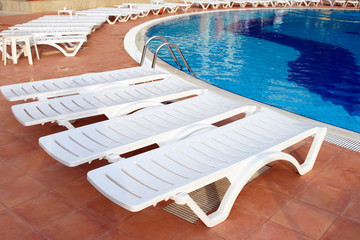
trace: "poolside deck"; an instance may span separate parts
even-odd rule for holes
[[[227,220],[214,228],[207,228],[199,221],[194,224],[189,223],[162,210],[165,203],[137,213],[128,212],[105,198],[91,186],[86,179],[86,172],[108,163],[99,161],[73,168],[65,167],[46,154],[38,144],[38,138],[64,129],[51,123],[43,126],[24,127],[14,119],[10,109],[11,103],[0,97],[0,236],[1,240],[26,239],[161,239],[288,239],[339,239],[344,240],[359,239],[360,233],[360,153],[345,149],[329,143],[325,141],[313,170],[304,176],[297,175],[289,166],[279,162],[273,165],[271,169],[246,186],[239,196]],[[50,48],[42,48],[41,60],[34,60],[34,65],[30,66],[25,58],[21,58],[18,65],[10,63],[6,66],[0,64],[0,85],[66,76],[138,66],[136,62],[125,52],[122,40],[129,29],[148,20],[169,15],[165,14],[158,16],[151,16],[133,21],[111,25],[106,24],[91,35],[86,45],[75,57],[66,57]],[[46,14],[32,14],[0,17],[0,31],[12,25],[29,21]],[[305,141],[287,150],[299,159],[303,159],[310,142]],[[82,121],[80,125],[100,119],[95,118]],[[188,11],[201,11],[193,8]]]

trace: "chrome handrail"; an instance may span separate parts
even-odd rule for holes
[[[156,39],[160,39],[166,43],[168,42],[164,37],[160,36],[154,36],[150,38],[149,38],[146,42],[143,49],[140,63],[141,67],[143,65],[147,48],[147,46],[152,40]],[[168,48],[170,52],[170,53],[178,66],[182,69],[182,67],[176,57],[173,51],[169,45]]]
[[[154,68],[156,63],[157,56],[160,49],[165,46],[168,46],[168,48],[174,47],[178,52],[185,65],[190,73],[191,73],[195,76],[197,75],[192,71],[180,49],[177,45],[172,43],[166,42],[164,43],[158,47],[155,53],[153,58],[152,65],[151,67]]]
[[[170,43],[163,37],[161,36],[154,36],[150,38],[146,41],[146,42],[143,49],[140,63],[141,67],[143,65],[147,48],[147,46],[151,41],[155,39],[159,39],[163,41],[164,43],[159,46],[156,51],[153,58],[152,63],[152,68],[155,68],[156,61],[158,54],[158,53],[162,47],[167,46],[169,51],[175,62],[180,68],[182,70],[183,68],[179,62],[173,51],[171,47],[174,47],[178,52],[182,60],[190,73],[196,76],[196,74],[192,71],[185,58],[179,47],[176,44]]]

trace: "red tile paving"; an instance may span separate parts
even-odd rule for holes
[[[360,224],[347,219],[346,218],[338,217],[331,227],[329,229],[324,235],[321,239],[322,240],[340,240],[338,239],[345,240],[355,240],[359,238],[360,234]]]
[[[360,154],[325,142],[313,170],[304,176],[297,175],[291,166],[280,161],[273,164],[271,169],[244,188],[237,199],[228,219],[221,224],[212,228],[207,228],[200,221],[191,224],[162,210],[165,202],[137,213],[128,212],[105,198],[86,181],[86,172],[106,164],[104,161],[97,161],[74,168],[62,166],[44,152],[38,145],[38,138],[64,129],[49,123],[43,126],[24,127],[13,118],[9,107],[13,104],[0,97],[0,236],[1,240],[26,239],[187,239],[299,239],[303,240],[314,239],[328,240],[333,239],[358,239],[360,234]],[[143,22],[171,14],[164,14],[157,16],[151,16],[126,23],[118,23],[114,25],[105,24],[102,28],[91,34],[85,48],[80,50],[76,57],[66,57],[50,48],[40,47],[41,60],[34,60],[34,66],[29,66],[26,58],[21,58],[18,65],[10,63],[6,66],[0,65],[0,77],[1,85],[22,82],[131,67],[138,65],[123,49],[123,38],[129,29]],[[0,17],[0,31],[12,25],[38,18],[44,14],[23,15]],[[310,143],[308,139],[286,150],[302,162]],[[84,120],[79,124],[88,124],[90,120]],[[193,7],[190,11],[200,11]]]
[[[280,240],[311,240],[311,238],[287,228],[280,225],[271,221],[268,221],[260,227],[257,232],[256,232],[247,239],[250,240],[275,240],[273,239]]]
[[[347,207],[342,214],[342,216],[343,216],[354,221],[358,223],[360,223],[360,193],[358,193],[356,197],[349,203]]]
[[[335,219],[336,215],[296,200],[292,199],[270,219],[270,220],[290,229],[301,233],[314,239],[319,239],[325,232],[330,226]]]

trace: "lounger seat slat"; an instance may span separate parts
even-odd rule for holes
[[[236,142],[235,142],[231,139],[226,137],[225,134],[219,134],[215,137],[211,137],[208,139],[206,143],[216,149],[221,149],[221,150],[225,155],[227,159],[234,158],[235,158],[243,154],[248,154],[254,151],[254,150],[251,146],[251,148],[247,147],[240,143]]]
[[[170,184],[150,174],[138,165],[132,164],[124,164],[122,171],[126,173],[127,175],[131,176],[135,176],[136,178],[135,180],[146,186],[146,187],[151,189],[155,191],[158,191],[159,189],[169,187]]]
[[[144,161],[137,165],[138,166],[143,169],[145,170],[154,176],[155,176],[165,182],[166,182],[171,185],[174,185],[174,183],[181,181],[187,178],[177,175],[161,166],[151,159],[147,160],[149,161]]]
[[[233,131],[228,133],[225,136],[231,139],[237,143],[237,142],[241,144],[245,147],[250,148],[254,148],[255,150],[259,150],[263,148],[266,144],[266,142],[262,141],[257,138],[249,137],[249,135],[247,134],[242,133],[242,132]]]
[[[117,171],[109,171],[106,176],[116,183],[120,183],[124,181],[125,178],[126,180],[126,185],[131,187],[127,188],[132,190],[130,191],[135,195],[141,198],[149,194],[152,194],[157,191],[148,187],[142,182],[137,180],[133,178],[125,172],[124,171],[122,167],[121,169],[117,169]],[[141,176],[134,176],[138,179],[141,180]],[[125,166],[123,167],[126,167],[126,163]]]
[[[211,166],[201,161],[196,161],[196,159],[191,158],[189,155],[185,154],[184,149],[177,148],[173,148],[173,151],[165,153],[162,154],[166,156],[166,157],[170,159],[174,162],[178,164],[187,169],[189,169],[195,173],[196,174],[202,173],[208,171]]]
[[[180,164],[174,161],[166,155],[165,155],[161,153],[160,154],[153,157],[154,156],[149,156],[146,161],[152,161],[163,168],[171,172],[176,175],[181,177],[182,181],[185,179],[187,180],[188,179],[195,175],[197,172],[191,169],[187,168]],[[140,165],[142,165],[142,162],[139,162]]]
[[[217,161],[221,163],[232,161],[234,158],[235,157],[230,154],[224,154],[224,152],[214,148],[206,142],[208,141],[204,139],[204,140],[195,141],[191,144],[193,145],[188,148],[194,149],[202,154],[205,159],[205,157],[213,161]]]
[[[204,157],[207,157],[206,160],[205,164],[209,166],[210,168],[219,167],[224,164],[225,161],[226,163],[226,159],[223,159],[223,156],[217,156],[217,158],[213,155],[211,155],[209,151],[202,151],[202,149],[197,148],[197,144],[195,142],[194,145],[190,146],[186,149],[186,153],[183,153],[190,157],[196,159],[204,159]]]
[[[57,146],[58,152],[59,150],[58,154],[61,154],[69,158],[73,157],[77,157],[86,154],[93,153],[93,149],[97,149],[95,147],[91,148],[89,148],[89,146],[94,145],[99,148],[99,146],[95,144],[88,139],[85,140],[87,141],[81,142],[79,140],[79,136],[75,139],[70,136],[62,136],[57,139],[57,140],[53,142],[54,146]]]
[[[149,136],[157,134],[161,132],[166,128],[170,129],[175,126],[166,125],[166,123],[162,122],[149,121],[149,120],[146,115],[141,115],[143,116],[137,115],[136,116],[138,117],[132,118],[130,116],[130,120],[132,124],[136,127],[137,131],[141,132],[146,135]],[[153,119],[152,120],[155,118],[153,117],[149,119]]]

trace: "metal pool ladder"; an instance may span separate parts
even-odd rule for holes
[[[156,61],[158,54],[158,53],[162,47],[167,46],[169,51],[175,62],[180,68],[182,70],[183,68],[176,57],[171,47],[174,47],[178,52],[188,71],[195,76],[197,75],[192,71],[185,58],[179,47],[176,44],[168,42],[164,37],[160,36],[153,36],[147,40],[144,46],[141,58],[140,65],[142,66],[144,62],[146,52],[148,44],[153,40],[156,39],[161,39],[164,43],[162,44],[157,48],[153,57],[152,64],[151,68],[155,68]]]

